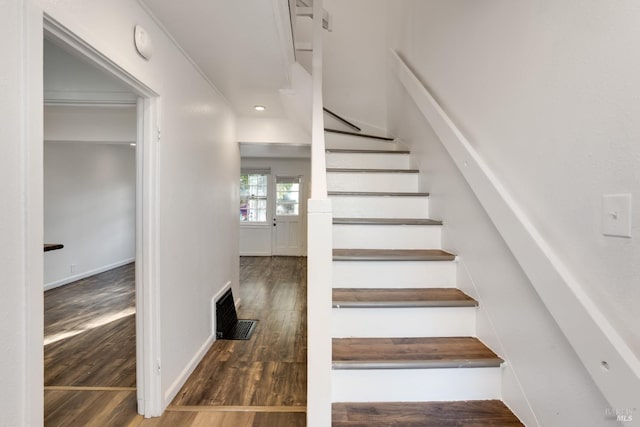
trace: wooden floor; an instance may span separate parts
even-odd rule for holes
[[[126,426],[139,419],[136,408],[135,311],[135,268],[133,263],[45,292],[44,296],[45,346],[44,372],[45,424],[49,426],[103,425]]]
[[[45,335],[50,343],[45,348],[45,425],[50,426],[200,426],[304,426],[306,422],[306,258],[282,257],[242,257],[241,262],[240,318],[260,320],[252,338],[247,341],[216,341],[162,417],[144,420],[136,414],[135,369],[135,326],[133,315],[126,315],[135,305],[133,294],[133,268],[122,268],[100,277],[95,276],[83,284],[76,283],[45,293]],[[96,291],[86,292],[87,283],[100,288],[103,299],[91,297]],[[110,279],[114,289],[103,288]],[[65,311],[78,313],[77,317],[65,315]],[[102,363],[110,363],[109,368],[103,367]],[[130,291],[125,290],[129,281]]]
[[[387,403],[345,403],[333,404],[332,427],[470,427],[485,427],[490,426],[513,427],[522,427],[523,425],[501,401],[493,400],[485,401],[445,402]]]
[[[241,306],[238,312],[238,318],[259,320],[252,338],[246,341],[218,340],[212,347],[178,394],[161,419],[145,421],[142,426],[193,426],[197,425],[230,426],[305,426],[306,420],[306,258],[284,257],[242,257],[240,266]]]

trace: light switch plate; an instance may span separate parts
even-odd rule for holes
[[[602,233],[608,236],[631,237],[631,208],[632,198],[631,194],[612,194],[610,195],[604,195],[602,205],[603,209],[602,214]]]

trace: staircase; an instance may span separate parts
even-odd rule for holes
[[[456,255],[441,249],[442,222],[429,218],[429,196],[418,189],[418,170],[410,169],[410,153],[388,138],[345,132],[326,132],[327,184],[333,207],[333,248],[332,376],[333,426],[480,426],[489,425],[516,426],[522,424],[501,401],[502,359],[475,337],[478,302],[456,288]]]

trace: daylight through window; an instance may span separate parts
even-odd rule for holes
[[[295,216],[299,215],[300,180],[298,177],[286,178],[278,177],[276,181],[276,214],[282,216]]]
[[[241,174],[240,181],[240,222],[266,222],[267,218],[267,191],[268,175],[264,174]]]

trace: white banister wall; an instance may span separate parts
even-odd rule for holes
[[[426,119],[455,163],[500,233],[540,297],[602,393],[613,408],[635,408],[640,391],[640,363],[632,351],[585,292],[579,283],[552,248],[544,239],[502,183],[399,55],[391,51],[391,65],[395,75]]]
[[[312,112],[312,188],[311,197],[314,199],[327,199],[325,152],[322,85],[322,0],[316,0],[313,7],[314,17],[319,16],[319,19],[313,19],[313,45],[312,68],[313,101]]]
[[[308,286],[307,299],[308,303],[307,382],[307,427],[323,427],[331,425],[331,336],[330,325],[331,303],[332,251],[332,214],[331,203],[327,195],[324,130],[322,86],[322,25],[323,9],[322,0],[313,0],[313,49],[312,68],[313,86],[311,168],[311,198],[308,202]]]

